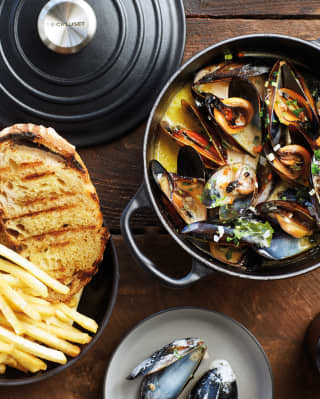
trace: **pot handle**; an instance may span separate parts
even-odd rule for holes
[[[130,220],[135,211],[141,208],[150,208],[152,207],[146,191],[144,183],[143,183],[135,195],[127,205],[122,214],[120,223],[122,234],[129,248],[132,255],[139,264],[168,286],[174,288],[184,288],[194,283],[204,277],[214,272],[203,265],[193,258],[191,271],[184,277],[179,279],[172,278],[161,272],[152,261],[141,252],[136,243],[130,227]]]

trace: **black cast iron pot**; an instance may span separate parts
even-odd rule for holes
[[[263,280],[282,279],[297,276],[318,268],[320,264],[320,248],[303,254],[292,259],[281,261],[271,267],[250,271],[234,268],[211,258],[185,241],[178,235],[170,221],[167,217],[162,205],[158,198],[158,193],[152,183],[149,171],[149,163],[154,157],[154,147],[159,122],[162,118],[171,99],[178,90],[188,81],[192,81],[196,72],[204,66],[216,63],[221,60],[226,52],[236,53],[240,51],[255,51],[273,53],[283,57],[287,57],[310,68],[312,73],[319,78],[318,65],[320,65],[320,41],[307,41],[287,36],[271,34],[257,34],[237,37],[216,44],[204,50],[192,58],[177,71],[162,90],[153,108],[149,117],[145,134],[143,151],[144,173],[144,182],[134,197],[127,206],[122,215],[121,222],[122,233],[134,257],[141,265],[164,283],[173,287],[185,287],[215,271],[223,272],[229,275],[250,279]],[[130,226],[130,218],[138,208],[150,207],[154,209],[163,225],[174,239],[192,258],[192,269],[188,275],[180,279],[173,279],[161,272],[154,263],[143,254],[136,245]]]

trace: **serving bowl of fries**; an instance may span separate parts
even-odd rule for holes
[[[67,303],[52,303],[47,300],[48,288],[62,294],[67,294],[68,288],[38,267],[8,248],[0,244],[0,385],[21,385],[40,381],[58,373],[75,363],[79,359],[90,349],[99,338],[108,322],[116,299],[119,278],[117,257],[112,241],[109,240],[105,253],[104,261],[100,266],[98,272],[87,286]]]

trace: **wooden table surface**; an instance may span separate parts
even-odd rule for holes
[[[93,399],[100,398],[104,373],[112,353],[123,337],[136,323],[155,312],[168,308],[186,305],[198,306],[222,312],[242,323],[258,338],[269,358],[274,373],[275,399],[316,399],[320,397],[320,378],[311,367],[303,346],[303,339],[308,324],[320,310],[320,270],[298,278],[283,281],[257,282],[228,277],[219,274],[213,275],[185,290],[173,290],[162,287],[139,267],[130,256],[120,235],[119,221],[122,210],[138,188],[142,180],[142,145],[145,125],[141,125],[125,137],[110,144],[79,150],[87,165],[100,196],[103,212],[111,230],[119,256],[121,277],[118,297],[111,320],[99,342],[81,361],[63,373],[39,384],[22,387],[0,388],[0,399]],[[307,39],[320,38],[320,0],[185,0],[187,19],[187,38],[184,60],[210,45],[234,36],[252,33],[280,33]],[[149,211],[143,211],[134,218],[135,230],[140,247],[168,271],[173,270],[172,274],[181,275],[189,268],[190,260],[164,232],[153,214]]]

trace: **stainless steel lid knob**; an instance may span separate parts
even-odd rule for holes
[[[38,19],[38,31],[41,39],[48,48],[60,54],[73,54],[78,52],[88,44],[95,35],[97,22],[95,14],[91,6],[83,0],[50,0],[43,8],[40,13]]]

